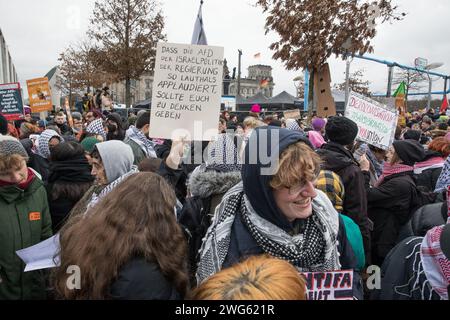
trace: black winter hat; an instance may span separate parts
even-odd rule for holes
[[[418,141],[407,139],[409,140],[402,140],[394,141],[393,144],[395,151],[404,164],[409,166],[413,166],[417,162],[422,161],[425,157],[425,151],[422,145]]]
[[[325,129],[326,135],[330,141],[343,145],[348,145],[352,143],[355,139],[358,133],[358,127],[356,123],[350,119],[343,117],[333,117],[328,120]]]
[[[7,135],[8,131],[8,123],[6,119],[3,115],[0,114],[0,134],[5,135]]]
[[[414,140],[416,141],[420,141],[421,135],[421,131],[415,130],[409,130],[405,132],[403,136],[405,140],[408,139]]]

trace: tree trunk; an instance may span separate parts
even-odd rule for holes
[[[131,104],[131,80],[129,76],[128,75],[125,81],[125,96],[126,108],[129,108]]]
[[[309,80],[309,88],[308,97],[309,102],[308,115],[307,121],[308,125],[310,125],[312,120],[313,110],[315,106],[314,93],[314,78],[316,73],[316,69],[315,68],[311,70]]]
[[[130,39],[130,11],[131,9],[130,4],[130,0],[128,0],[127,3],[127,14],[125,32],[125,47],[126,65],[127,71],[126,82],[125,87],[126,85],[126,95],[125,93],[126,107],[127,109],[130,108],[131,101],[131,91],[130,70],[130,65],[129,63],[130,59],[129,55]]]

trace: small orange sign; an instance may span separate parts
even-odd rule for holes
[[[36,221],[41,220],[41,213],[39,212],[30,212],[29,215],[29,220],[32,221]]]
[[[29,97],[29,102],[32,112],[35,113],[52,110],[52,101],[48,78],[44,77],[45,78],[40,78],[29,80],[27,80],[27,85]]]

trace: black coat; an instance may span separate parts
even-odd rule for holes
[[[372,227],[367,214],[367,198],[365,184],[365,177],[360,169],[358,164],[351,153],[341,145],[331,142],[322,146],[317,152],[321,157],[323,161],[322,169],[332,171],[340,176],[345,188],[345,195],[343,207],[343,212],[355,222],[359,226],[363,239],[364,247],[367,261],[370,265],[370,250],[371,236],[370,231]]]
[[[250,256],[263,254],[265,253],[252,236],[250,232],[242,220],[241,216],[238,214],[235,218],[232,227],[230,243],[227,255],[222,265],[222,268],[227,268],[239,262],[244,258]],[[342,270],[356,269],[357,265],[357,261],[350,243],[348,241],[343,220],[339,216],[339,229],[337,237],[339,242],[338,246],[339,258]],[[354,294],[356,298],[363,299],[362,288],[360,281],[359,274],[355,272],[354,275]]]
[[[426,205],[418,209],[413,215],[411,219],[411,228],[414,236],[418,236],[423,237],[431,229],[437,226],[444,225],[448,217],[447,212],[447,203],[438,202],[440,203],[435,203]]]
[[[388,253],[397,243],[400,231],[403,225],[407,223],[415,209],[418,196],[412,170],[407,172],[395,174],[386,177],[379,187],[368,188],[367,193],[369,218],[374,222],[374,229],[372,235],[372,263],[380,265]]]
[[[52,192],[53,184],[49,184],[46,188],[47,190],[47,194],[49,206],[50,213],[52,221],[52,229],[54,234],[56,234],[62,226],[69,214],[72,209],[78,201],[73,201],[65,197],[61,197],[55,200],[52,199]]]
[[[372,291],[371,298],[373,300],[440,300],[439,295],[432,290],[423,271],[420,255],[420,244],[424,238],[418,237],[412,237],[404,240],[389,252],[381,268],[381,280],[380,289]]]
[[[29,167],[33,169],[41,175],[42,179],[45,185],[46,183],[47,185],[49,177],[50,173],[50,161],[36,154],[32,154],[29,161]]]
[[[422,173],[416,175],[416,184],[418,187],[422,187],[426,188],[427,191],[432,192],[433,192],[436,186],[437,182],[442,170],[442,167],[440,168],[425,169]]]
[[[165,278],[157,264],[153,262],[149,262],[142,258],[134,258],[124,265],[120,271],[117,278],[110,288],[110,294],[112,299],[121,300],[182,300],[181,296],[170,282]]]

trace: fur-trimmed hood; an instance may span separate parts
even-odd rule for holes
[[[215,195],[227,192],[231,188],[242,180],[240,171],[225,172],[209,171],[205,171],[200,168],[198,170],[194,170],[189,180],[189,187],[190,191],[193,196],[198,196],[202,198],[206,198],[212,195]]]

